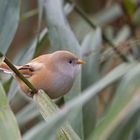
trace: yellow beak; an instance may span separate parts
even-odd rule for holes
[[[84,61],[80,59],[79,58],[76,62],[76,64],[85,64],[85,61]]]

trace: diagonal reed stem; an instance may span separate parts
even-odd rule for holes
[[[32,94],[34,94],[38,92],[36,88],[22,75],[18,70],[10,61],[6,56],[4,56],[4,53],[3,55],[1,51],[0,53],[0,57],[4,57],[4,62],[9,66],[9,67],[16,75],[18,77],[28,86],[31,91]]]

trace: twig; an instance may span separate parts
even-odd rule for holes
[[[75,4],[74,9],[81,17],[85,19],[85,20],[91,27],[91,28],[95,30],[98,26],[89,19],[85,13],[80,7]],[[124,62],[129,62],[129,61],[126,56],[121,53],[113,43],[114,42],[112,42],[106,37],[104,33],[103,34],[102,36],[104,41],[108,43],[119,56]],[[69,2],[69,3],[73,3],[73,1],[71,0],[65,0]]]
[[[9,67],[16,75],[18,77],[29,87],[30,90],[31,88],[31,93],[34,94],[38,92],[36,88],[22,75],[15,66],[11,63],[9,59],[0,52],[0,57],[4,57],[4,61]]]

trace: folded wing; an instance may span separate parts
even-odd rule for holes
[[[35,71],[39,70],[42,66],[42,64],[40,63],[31,63],[21,66],[15,66],[19,71],[21,73],[25,76],[24,77],[28,78],[32,76],[33,75]],[[1,63],[0,66],[0,70],[4,71],[5,73],[12,74],[13,76],[14,73],[13,72],[6,63]]]

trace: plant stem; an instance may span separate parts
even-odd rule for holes
[[[31,93],[34,94],[38,92],[36,88],[22,75],[18,70],[10,61],[7,57],[6,57],[0,52],[0,57],[5,57],[4,59],[4,61],[9,67],[16,75],[18,77],[31,89]]]

